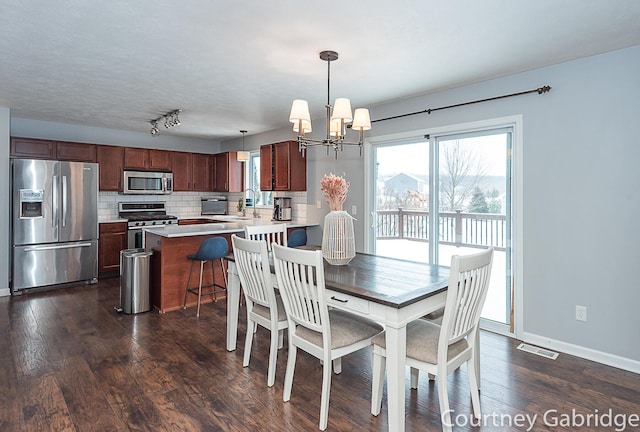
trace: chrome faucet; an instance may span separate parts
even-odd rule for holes
[[[251,189],[252,188],[248,188],[243,192],[250,191],[253,193],[253,199],[252,203],[253,209],[253,218],[260,218],[260,217],[257,211],[256,204],[256,194],[255,190]]]

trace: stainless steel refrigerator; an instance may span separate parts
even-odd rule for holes
[[[22,290],[38,287],[54,287],[61,284],[83,281],[93,282],[97,281],[98,255],[98,221],[97,212],[98,190],[98,164],[92,163],[14,159],[12,166],[12,292],[18,293]]]

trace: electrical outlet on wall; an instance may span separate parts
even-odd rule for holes
[[[587,320],[587,308],[586,306],[582,306],[576,305],[575,308],[575,319],[579,321],[583,321],[586,322]]]

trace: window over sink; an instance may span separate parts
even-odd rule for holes
[[[249,160],[246,164],[245,181],[246,187],[256,191],[256,206],[260,207],[261,206],[271,207],[273,204],[273,195],[272,191],[262,191],[260,188],[260,151],[252,151],[250,154]],[[254,198],[250,191],[245,191],[245,199],[252,199]]]

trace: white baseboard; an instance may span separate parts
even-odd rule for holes
[[[523,341],[531,344],[550,349],[607,365],[640,374],[640,361],[635,360],[603,352],[580,346],[560,341],[554,340],[534,334],[528,333],[523,333],[522,338]]]
[[[10,296],[10,289],[8,288],[0,288],[0,297],[9,296]]]

